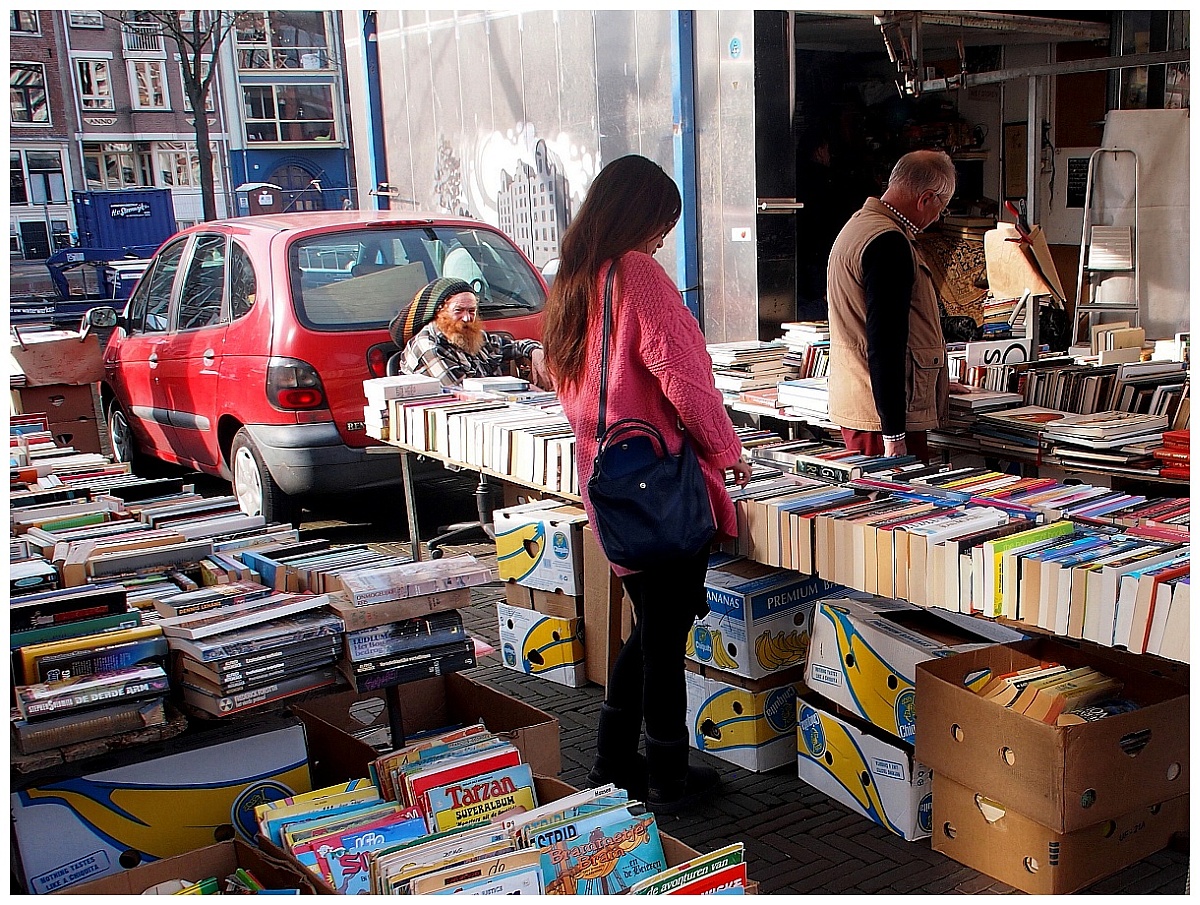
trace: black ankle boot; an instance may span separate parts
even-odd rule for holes
[[[627,791],[632,798],[644,801],[647,794],[647,780],[648,770],[646,758],[638,752],[637,747],[641,731],[641,718],[636,719],[625,710],[602,702],[598,724],[597,741],[597,754],[587,779],[593,787],[611,783]]]
[[[689,743],[687,737],[672,742],[663,742],[646,735],[646,749],[649,774],[647,796],[645,800],[647,808],[657,814],[675,814],[698,802],[701,796],[719,784],[721,775],[714,768],[698,765],[689,765]]]

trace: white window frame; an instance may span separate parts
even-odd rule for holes
[[[10,10],[10,18],[13,13],[27,12],[32,13],[34,28],[32,31],[25,30],[18,28],[14,29],[10,27],[10,34],[30,36],[39,36],[43,33],[40,27],[40,17],[37,10]]]
[[[77,57],[73,61],[80,106],[84,112],[99,111],[115,111],[115,100],[113,95],[112,74],[112,60],[96,57]],[[101,63],[106,67],[108,75],[106,80],[98,83],[93,73],[93,84],[100,84],[106,89],[106,93],[88,93],[83,90],[83,65],[94,66]]]
[[[45,96],[45,121],[16,122],[12,119],[11,98],[9,116],[10,126],[16,126],[22,128],[43,128],[53,125],[53,120],[47,78],[46,66],[42,63],[34,61],[12,60],[10,64],[10,81],[11,79],[11,66],[26,66],[37,67],[42,72],[42,89]]]
[[[104,21],[102,11],[96,10],[68,10],[68,23],[71,28],[93,29],[104,29]]]
[[[302,68],[302,56],[314,54],[323,60],[317,69],[324,70],[335,68],[330,43],[334,31],[332,15],[329,11],[323,11],[324,44],[307,44],[296,46],[288,42],[277,28],[281,28],[281,23],[272,23],[271,15],[284,15],[291,10],[257,10],[249,11],[262,16],[262,34],[260,40],[247,42],[239,39],[237,27],[232,31],[235,59],[238,68],[244,71],[286,70],[295,71]],[[249,64],[243,65],[243,54],[249,54]]]
[[[20,153],[23,173],[23,177],[25,181],[27,204],[37,206],[66,204],[68,199],[67,171],[64,162],[64,154],[60,148],[38,148],[14,149]],[[35,181],[32,177],[28,157],[29,152],[57,155],[59,170],[38,170],[37,174],[57,172],[60,176],[59,185],[62,197],[58,199],[51,199],[48,193],[46,198],[40,200],[36,198]]]
[[[215,78],[210,87],[206,100],[206,113],[214,113],[216,109],[215,102],[215,96],[217,89],[217,82]],[[209,54],[201,57],[203,72],[206,76],[211,69],[213,59]],[[184,112],[193,112],[190,98],[185,88],[182,88]],[[175,59],[180,71],[180,85],[184,85],[182,72],[184,67],[184,61],[180,54],[176,54]]]
[[[153,59],[131,59],[126,61],[130,92],[132,109],[142,111],[166,111],[171,109],[166,61]],[[161,88],[161,104],[143,103],[141,97],[141,83],[137,72],[142,68],[149,69],[157,69]]]

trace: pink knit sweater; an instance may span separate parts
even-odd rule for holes
[[[737,535],[736,513],[724,484],[724,470],[734,464],[741,455],[741,445],[713,380],[712,366],[703,334],[669,276],[651,255],[630,251],[622,257],[614,300],[615,337],[610,341],[606,422],[610,425],[623,418],[636,417],[656,425],[674,454],[682,447],[681,421],[690,436],[709,490],[719,538]],[[590,519],[595,517],[585,489],[591,476],[597,447],[596,430],[598,419],[603,305],[595,306],[590,322],[585,375],[579,385],[558,394],[576,439],[576,461],[583,502]],[[601,301],[609,264],[598,274],[597,293]],[[614,566],[618,576],[630,571]]]

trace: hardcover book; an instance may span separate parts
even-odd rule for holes
[[[22,719],[33,720],[69,713],[74,713],[110,704],[161,695],[169,689],[168,676],[159,665],[135,667],[95,676],[21,686],[16,687],[16,704]]]
[[[423,812],[428,815],[429,829],[437,831],[491,822],[500,815],[517,808],[527,811],[537,807],[531,767],[527,764],[519,764],[467,779],[438,786],[426,790]]]

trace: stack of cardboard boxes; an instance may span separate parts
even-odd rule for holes
[[[11,411],[15,414],[45,414],[52,434],[61,445],[71,447],[78,452],[111,455],[97,384],[103,376],[102,348],[96,335],[64,330],[21,331],[11,343],[10,360]]]
[[[1167,847],[1174,835],[1188,829],[1190,778],[1188,673],[1185,666],[1086,643],[1078,644],[1043,638],[973,650],[945,660],[929,660],[917,668],[916,707],[919,727],[915,754],[934,770],[932,847],[956,860],[1031,894],[1068,894]],[[1121,697],[1136,703],[1137,709],[1064,725],[1048,724],[976,694],[966,683],[985,670],[997,677],[1048,662],[1063,663],[1069,668],[1089,666],[1124,683]]]
[[[808,691],[798,699],[796,715],[798,767],[800,779],[908,841],[929,837],[933,824],[933,790],[931,769],[913,754],[917,731],[915,688],[918,662],[945,657],[998,642],[1018,640],[1023,636],[1004,626],[940,610],[927,610],[902,601],[857,593],[853,596],[826,598],[818,601],[804,681]]]
[[[792,763],[795,756],[795,703],[808,649],[817,598],[844,593],[846,589],[823,579],[765,565],[719,552],[711,557],[705,584],[709,614],[696,621],[688,641],[688,720],[692,746],[757,773]]]

